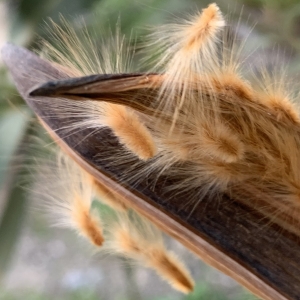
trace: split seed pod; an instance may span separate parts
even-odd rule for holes
[[[72,73],[69,69],[70,65],[58,66],[59,60],[50,63],[40,60],[23,50],[12,49],[12,53],[25,55],[29,62],[36,62],[35,69],[41,71],[40,78],[31,79],[31,85],[19,88],[25,98],[39,112],[39,100],[50,110],[41,114],[46,123],[53,129],[58,129],[57,135],[75,151],[101,171],[103,176],[93,170],[93,174],[108,184],[110,176],[139,191],[140,195],[131,194],[131,206],[143,207],[142,212],[153,220],[165,225],[164,229],[177,237],[207,261],[234,277],[257,294],[268,299],[282,299],[281,295],[297,295],[295,280],[299,278],[292,262],[298,262],[298,244],[299,223],[296,216],[299,210],[298,176],[299,156],[299,127],[298,112],[289,89],[285,90],[283,77],[273,78],[263,71],[260,86],[243,74],[238,48],[227,41],[227,35],[222,33],[224,21],[216,5],[212,5],[190,22],[168,27],[177,29],[162,31],[164,38],[156,39],[155,47],[162,45],[161,54],[153,70],[147,74],[134,73],[128,74],[103,74],[70,79],[74,76],[89,75]],[[122,150],[113,148],[118,144],[105,130],[96,131],[94,139],[77,132],[72,135],[73,142],[62,130],[84,128],[86,133],[92,134],[95,128],[111,127],[105,121],[98,126],[91,125],[89,112],[96,112],[97,116],[105,116],[94,107],[103,107],[102,102],[125,106],[131,110],[147,130],[157,150],[157,154],[145,163],[137,160],[138,152],[127,146]],[[206,39],[195,34],[199,28],[209,32],[211,25],[216,27]],[[177,74],[172,63],[178,57],[189,61],[177,63]],[[278,231],[278,225],[284,233],[280,239],[272,239]],[[220,261],[218,248],[230,254]],[[196,230],[196,238],[192,230],[185,231],[187,224]],[[15,80],[20,82],[21,77],[17,72],[13,72]],[[12,56],[6,55],[6,60],[11,68]],[[277,262],[274,272],[269,272],[273,261]],[[109,142],[101,144],[100,139],[109,136]],[[202,49],[210,49],[214,55],[207,60],[208,51]],[[251,275],[260,273],[254,280],[245,270],[250,270]],[[124,193],[124,197],[128,200],[128,190],[120,188]],[[62,122],[65,112],[72,117]],[[277,253],[274,249],[275,243],[282,250]],[[90,142],[85,148],[77,143]],[[241,228],[247,228],[247,234],[241,234]],[[152,216],[162,210],[166,214]],[[238,203],[230,201],[227,196],[234,198]],[[177,56],[184,50],[188,55]],[[182,70],[186,77],[177,76]],[[263,234],[258,234],[262,228],[266,228]],[[16,59],[22,66],[27,63]],[[61,63],[67,61],[63,54]],[[28,96],[28,90],[36,100]],[[140,198],[147,202],[144,207]],[[33,83],[40,86],[33,89]],[[149,196],[146,200],[140,194]],[[177,47],[171,48],[174,41]],[[213,200],[218,196],[216,204]],[[56,123],[52,119],[61,121]]]
[[[143,178],[143,173],[162,170],[167,176],[171,176],[173,166],[178,176],[184,178],[174,189],[187,190],[201,186],[201,194],[191,201],[193,207],[206,196],[215,196],[224,192],[231,194],[251,193],[251,189],[245,190],[245,186],[255,186],[257,190],[281,201],[287,201],[289,205],[299,207],[300,201],[299,171],[300,159],[297,154],[300,144],[298,133],[300,121],[297,110],[290,97],[291,93],[284,90],[284,84],[280,81],[281,90],[277,91],[278,85],[269,85],[266,74],[262,79],[261,89],[251,84],[241,74],[238,54],[235,56],[235,47],[218,52],[218,44],[225,22],[216,4],[212,4],[186,23],[166,26],[155,34],[155,47],[161,47],[161,54],[152,73],[143,75],[115,76],[100,77],[96,75],[62,81],[47,83],[33,90],[31,96],[59,97],[73,101],[55,101],[58,107],[84,116],[82,126],[108,127],[112,130],[122,144],[141,159],[148,159],[154,156],[158,148],[158,153],[137,176]],[[70,69],[79,72],[69,59],[69,56],[48,46],[48,53],[54,52],[52,57],[58,58],[56,62],[65,65]],[[73,37],[67,37],[60,28],[56,36],[61,44],[72,45]],[[75,56],[77,65],[86,58],[85,52],[80,48],[81,56]],[[138,89],[139,93],[132,97],[130,91]],[[101,71],[106,74],[115,68],[111,67]],[[224,34],[223,47],[229,45]],[[122,46],[116,45],[121,49],[117,56],[122,56]],[[110,97],[110,90],[114,90],[114,96]],[[116,162],[122,161],[122,153]],[[71,49],[63,49],[73,53]]]

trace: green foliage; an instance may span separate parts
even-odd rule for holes
[[[22,229],[27,207],[27,199],[25,190],[21,185],[22,180],[29,175],[28,170],[24,165],[24,161],[28,153],[23,151],[23,146],[27,144],[27,139],[32,133],[31,125],[27,118],[19,112],[11,112],[6,114],[1,123],[2,127],[0,129],[0,137],[3,142],[1,152],[3,154],[1,163],[2,171],[0,174],[2,194],[3,199],[2,200],[0,226],[0,280],[4,275],[4,273],[9,264],[14,251],[15,246]],[[18,156],[18,166],[13,165],[13,155]]]
[[[228,293],[227,294],[221,291],[215,290],[214,287],[201,283],[197,283],[195,290],[192,294],[185,297],[184,300],[201,300],[199,299],[207,300],[205,299],[214,300],[257,300],[259,299],[254,296],[249,294],[245,291],[241,291],[241,293],[237,296],[233,296]]]
[[[7,171],[8,165],[11,160],[13,155],[18,147],[20,142],[23,137],[26,130],[26,126],[28,119],[25,111],[21,112],[22,111],[15,111],[11,109],[6,111],[2,111],[2,116],[0,120],[0,141],[1,139],[0,148],[0,182],[4,182]]]
[[[24,293],[20,294],[16,294],[8,291],[2,290],[1,289],[0,300],[18,300],[22,299],[23,300],[52,300],[53,298],[52,296],[45,296],[45,294],[38,293],[34,291],[27,291]],[[55,298],[57,300],[102,300],[100,297],[93,292],[87,289],[80,289],[74,292],[71,292],[62,297]]]
[[[214,287],[206,284],[200,283],[198,283],[195,287],[195,288],[194,292],[182,298],[185,300],[258,300],[260,299],[250,294],[245,290],[242,290],[239,295],[232,296],[229,292],[227,293],[214,289]],[[164,297],[160,298],[155,298],[155,300],[172,300],[172,298],[167,297]]]

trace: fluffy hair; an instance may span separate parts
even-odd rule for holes
[[[80,235],[84,237],[97,247],[101,247],[104,241],[102,222],[98,211],[92,209],[92,205],[94,190],[88,175],[75,164],[71,159],[61,152],[57,152],[53,149],[48,159],[41,160],[36,167],[34,186],[32,195],[42,207],[46,207],[52,220],[54,225],[70,228],[74,230]]]
[[[135,213],[119,213],[116,220],[110,225],[107,241],[107,251],[124,256],[138,262],[142,265],[151,268],[156,271],[158,275],[164,279],[176,289],[184,293],[188,293],[192,291],[194,287],[194,282],[189,273],[178,257],[173,252],[166,250],[160,231],[146,220]]]
[[[107,41],[102,40],[100,50],[96,50],[97,46],[84,29],[79,37],[70,24],[62,18],[62,27],[52,22],[52,28],[49,30],[50,34],[56,42],[56,47],[47,41],[43,41],[43,51],[42,56],[54,62],[58,68],[64,71],[71,77],[81,76],[93,74],[107,74],[124,73],[130,71],[132,58],[127,45],[125,37],[121,35],[118,28],[114,36]],[[85,117],[81,123],[76,122],[66,127],[73,130],[79,126],[98,129],[104,127],[110,127],[121,144],[132,153],[136,154],[141,160],[146,160],[154,156],[157,151],[156,146],[148,129],[131,109],[127,107],[109,103],[99,103],[87,102],[83,103],[79,102],[72,107],[69,102],[61,101],[59,104],[59,109],[64,110],[74,117]]]
[[[176,289],[184,293],[190,293],[194,287],[194,282],[185,266],[173,252],[166,250],[161,232],[149,222],[128,208],[123,201],[116,196],[114,192],[101,183],[95,180],[92,176],[82,169],[69,157],[53,148],[49,159],[34,160],[38,162],[34,173],[35,183],[31,194],[42,207],[47,209],[53,220],[54,225],[71,228],[91,242],[99,250],[115,254],[121,255],[144,266],[154,269],[159,275],[170,283]],[[115,210],[115,214],[111,212],[106,214],[104,218],[100,218],[99,208],[92,208],[92,202],[95,194],[101,202],[108,205]]]

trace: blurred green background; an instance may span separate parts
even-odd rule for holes
[[[150,299],[163,300],[172,299],[247,300],[256,299],[231,279],[204,264],[171,238],[168,243],[187,263],[197,283],[194,293],[186,297],[174,291],[151,271],[132,265],[121,259],[97,254],[73,234],[67,231],[50,227],[45,217],[35,210],[22,187],[22,180],[30,174],[25,163],[32,150],[28,143],[32,134],[40,131],[37,126],[34,118],[17,93],[4,65],[0,58],[0,300],[77,299],[91,300],[96,299]],[[176,16],[183,17],[207,5],[210,1],[198,0],[126,0],[13,0],[9,1],[1,0],[0,5],[0,46],[7,41],[29,48],[36,46],[38,36],[46,37],[45,22],[49,17],[58,22],[60,13],[76,26],[76,17],[83,16],[87,25],[100,35],[108,28],[113,28],[120,17],[122,31],[126,34],[133,32],[138,37],[144,33],[146,26],[162,24],[172,20]],[[248,38],[245,50],[251,53],[247,56],[254,68],[262,58],[271,64],[274,58],[287,69],[292,78],[297,78],[300,67],[300,0],[220,0],[216,2],[235,28],[238,38]],[[256,53],[251,52],[259,47]]]

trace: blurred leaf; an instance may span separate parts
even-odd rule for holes
[[[46,15],[59,4],[62,0],[42,0],[44,1],[36,0],[22,0],[18,2],[17,10],[20,18],[24,20],[31,20],[29,21],[34,22],[38,21]]]
[[[10,261],[12,255],[17,241],[22,228],[27,202],[23,188],[17,186],[17,187],[11,189],[6,202],[6,206],[0,224],[0,279],[2,278]],[[20,179],[19,174],[14,177],[12,181],[16,182]]]
[[[285,15],[283,23],[281,27],[282,35],[285,36],[286,40],[292,45],[299,50],[300,48],[300,40],[299,36],[300,28],[300,3],[298,3],[298,4],[291,7],[285,12]]]
[[[0,142],[1,140],[0,147],[0,183],[4,182],[5,174],[6,176],[7,167],[21,140],[23,136],[27,126],[28,119],[28,115],[25,114],[25,110],[21,111],[10,110],[1,116],[0,123]]]
[[[243,0],[245,1],[240,1],[238,2],[243,2],[243,4],[245,4],[251,7],[257,8],[261,8],[261,7],[263,4],[263,0]]]
[[[12,101],[14,106],[18,106],[22,103],[23,105],[24,101],[18,94],[17,96],[17,92],[15,88],[10,81],[8,76],[7,75],[7,71],[4,67],[0,67],[0,79],[1,77],[0,84],[0,92],[1,90],[0,97],[0,119],[1,121],[1,116],[4,115],[7,110],[11,110],[12,106],[8,99]],[[1,129],[1,124],[0,126],[0,131]]]
[[[18,132],[20,137],[20,132],[23,131],[23,138],[18,140],[18,159],[19,167],[15,170],[6,173],[6,177],[4,185],[2,186],[1,197],[1,202],[3,205],[2,217],[0,221],[0,279],[2,278],[6,269],[9,264],[10,260],[23,225],[23,221],[26,213],[27,200],[26,193],[23,187],[20,186],[20,182],[29,176],[29,172],[24,162],[28,153],[22,153],[24,149],[24,145],[27,145],[28,139],[32,133],[32,127],[30,123],[27,123],[26,130],[24,131],[19,128]],[[17,145],[16,140],[13,143],[15,148]],[[15,117],[15,121],[19,120]],[[20,121],[19,125],[23,123]]]
[[[121,22],[121,27],[125,33],[129,34],[133,27],[138,36],[143,31],[145,31],[145,27],[143,28],[140,26],[136,29],[136,23],[143,26],[146,24],[147,26],[162,23],[164,18],[174,19],[173,12],[183,11],[187,11],[187,8],[195,8],[194,1],[189,0],[185,1],[177,0],[173,0],[170,6],[170,1],[148,0],[141,2],[131,1],[129,2],[117,0],[102,0],[95,5],[95,14],[100,17],[95,18],[95,24],[91,24],[92,26],[101,30],[109,28],[114,29],[120,16]],[[197,6],[200,7],[202,1],[198,1]]]
[[[72,0],[72,2],[65,0],[21,0],[10,5],[9,8],[10,8],[9,13],[11,15],[10,22],[10,40],[19,45],[25,45],[29,46],[35,43],[38,36],[45,37],[44,23],[49,18],[51,18],[58,23],[59,19],[59,14],[64,14],[66,18],[80,14],[87,10],[92,6],[95,1],[99,2],[99,0],[88,0],[84,1],[78,0]]]
[[[299,0],[261,0],[262,4],[269,7],[280,10],[281,9],[291,8],[292,6],[297,4],[298,2],[299,4]]]

